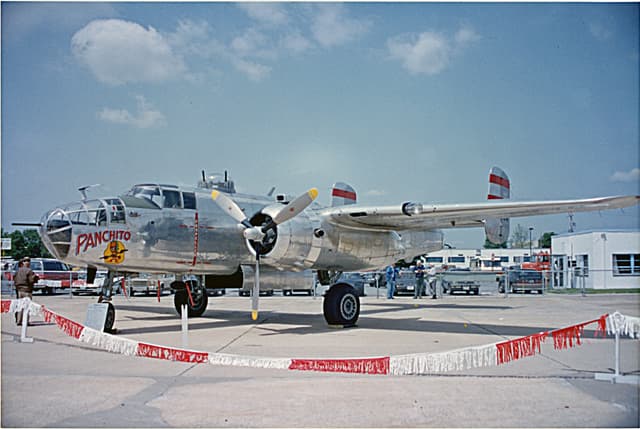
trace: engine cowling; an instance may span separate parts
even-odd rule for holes
[[[257,251],[260,252],[261,262],[275,265],[284,270],[299,271],[308,267],[304,264],[312,250],[314,223],[305,212],[267,231],[264,238],[259,244],[251,240],[246,240],[249,250],[255,255]],[[250,223],[255,226],[267,225],[276,214],[282,209],[282,205],[276,204],[264,208],[250,219]]]
[[[487,238],[491,243],[496,244],[502,244],[506,242],[509,236],[510,223],[508,218],[490,218],[485,220],[484,225],[485,233]]]

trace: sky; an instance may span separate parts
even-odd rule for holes
[[[88,192],[91,197],[119,195],[136,183],[155,182],[195,186],[203,170],[210,174],[228,171],[239,192],[266,194],[273,185],[281,193],[296,194],[317,186],[320,204],[330,205],[331,184],[344,180],[357,190],[359,203],[384,206],[413,200],[425,203],[468,203],[486,200],[489,169],[496,164],[510,176],[512,199],[522,201],[640,194],[639,91],[639,4],[407,3],[62,3],[2,2],[1,113],[1,210],[3,231],[13,231],[12,222],[38,222],[46,210],[79,199],[78,186],[101,184]],[[575,215],[576,230],[639,228],[637,208]],[[534,227],[534,239],[544,232],[567,233],[569,218],[564,215],[512,219],[512,226]],[[482,229],[445,230],[445,242],[457,248],[479,248],[485,242]]]

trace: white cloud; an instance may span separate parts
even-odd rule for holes
[[[373,189],[366,191],[365,194],[367,196],[374,197],[378,197],[387,195],[387,192],[383,190]]]
[[[232,61],[233,66],[239,71],[243,73],[251,80],[255,82],[259,82],[265,78],[269,75],[271,71],[271,67],[267,66],[248,60],[240,58],[233,58]]]
[[[470,27],[462,27],[456,32],[450,41],[445,35],[436,32],[426,31],[419,34],[403,34],[387,39],[387,47],[390,58],[401,62],[404,68],[412,74],[421,74],[434,75],[440,73],[449,66],[452,56],[473,42],[479,40],[480,36]]]
[[[261,3],[241,3],[237,4],[237,7],[245,11],[249,17],[263,24],[276,26],[285,24],[289,21],[288,16],[282,5],[278,3],[270,3],[265,2]]]
[[[346,14],[344,6],[340,4],[324,4],[317,6],[317,11],[313,18],[313,22],[311,28],[312,33],[317,42],[324,47],[329,47],[341,45],[353,41],[368,31],[371,25],[370,21],[349,18]]]
[[[618,171],[613,174],[610,178],[611,181],[618,182],[629,182],[640,181],[640,168],[634,168],[629,171]]]
[[[588,25],[590,33],[599,41],[605,41],[609,39],[614,34],[610,28],[599,22],[589,22]]]
[[[273,59],[277,58],[277,54],[273,48],[270,40],[264,33],[252,28],[248,28],[243,35],[234,38],[231,43],[230,46],[234,54],[241,57],[248,57],[248,56],[265,59]]]
[[[456,33],[454,39],[458,46],[462,46],[480,39],[480,36],[470,27],[465,26],[459,29]]]
[[[94,20],[73,35],[71,43],[73,53],[78,60],[87,66],[99,81],[112,85],[117,85],[136,82],[149,82],[156,83],[179,77],[186,72],[186,67],[181,57],[175,54],[166,38],[151,27],[146,28],[136,23],[115,19],[108,20]]]
[[[300,54],[305,52],[312,48],[313,44],[306,38],[298,32],[293,32],[287,34],[283,36],[280,42],[281,47],[287,51],[296,54]]]
[[[424,32],[417,36],[405,35],[398,36],[387,40],[387,48],[392,59],[400,60],[405,68],[412,74],[424,74],[433,75],[439,73],[449,64],[449,60],[451,48],[448,42],[442,35],[432,32]]]
[[[125,109],[113,109],[104,107],[102,111],[98,113],[98,117],[103,121],[108,122],[133,126],[139,128],[148,128],[166,125],[166,121],[164,115],[159,111],[154,109],[152,105],[142,96],[136,96],[137,107],[137,111],[135,116]]]

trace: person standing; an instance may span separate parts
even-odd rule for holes
[[[424,267],[422,261],[418,260],[414,270],[416,282],[415,284],[414,295],[413,299],[422,299],[425,283],[424,277],[425,273]]]
[[[39,279],[30,267],[30,258],[25,256],[22,260],[22,266],[20,266],[14,277],[14,282],[18,298],[18,299],[25,298],[32,299],[33,290],[33,286]],[[23,317],[23,312],[22,310],[16,313],[16,324],[21,326]]]
[[[437,299],[437,270],[435,266],[436,265],[432,265],[429,269],[427,273],[428,277],[428,282],[430,287],[430,291],[432,299]]]
[[[397,271],[394,266],[395,265],[391,265],[386,268],[385,275],[386,273],[387,295],[387,299],[394,299],[395,289],[396,287]]]

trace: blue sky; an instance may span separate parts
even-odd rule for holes
[[[204,168],[208,173],[228,171],[241,192],[266,194],[273,185],[278,191],[296,194],[314,186],[320,189],[319,203],[329,204],[331,184],[346,180],[357,190],[360,203],[393,204],[409,200],[439,203],[476,202],[486,198],[488,171],[493,164],[502,167],[511,177],[513,200],[558,199],[640,193],[638,4],[261,3],[2,3],[2,228],[11,230],[11,222],[37,221],[47,209],[79,198],[78,186],[100,183],[91,196],[117,195],[136,183],[153,181],[194,185]],[[578,230],[639,227],[638,208],[574,216]],[[512,220],[512,225],[534,226],[534,237],[546,231],[567,232],[568,217],[560,215]],[[484,240],[481,230],[446,232],[446,241],[457,247],[480,247]]]

